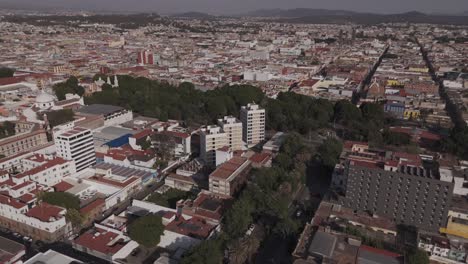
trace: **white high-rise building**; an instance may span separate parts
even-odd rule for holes
[[[243,145],[242,136],[242,124],[237,118],[230,116],[226,116],[222,119],[218,119],[218,124],[226,134],[227,140],[227,146],[229,146],[233,151],[237,150],[241,150]]]
[[[249,146],[255,145],[261,142],[265,139],[265,109],[261,109],[257,104],[250,104],[242,107],[240,113],[240,117],[243,127],[243,140]]]
[[[209,126],[205,129],[202,129],[200,135],[200,155],[207,165],[211,165],[212,166],[216,165],[216,150],[225,146],[227,146],[227,138],[226,133],[224,133],[221,127],[213,125],[214,126]]]
[[[96,164],[96,157],[94,145],[92,132],[88,129],[78,127],[73,128],[59,131],[54,131],[54,139],[56,147],[57,155],[58,156],[68,160],[73,160],[75,163],[77,173],[78,172],[83,170]]]

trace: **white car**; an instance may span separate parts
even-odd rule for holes
[[[251,224],[246,232],[246,235],[249,236],[251,235],[255,228],[255,225],[253,224]]]

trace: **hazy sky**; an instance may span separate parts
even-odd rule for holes
[[[152,11],[160,13],[172,13],[190,11],[199,11],[203,12],[232,14],[259,9],[282,8],[295,8],[300,7],[334,9],[369,12],[390,13],[411,11],[413,10],[426,12],[449,13],[468,11],[468,0],[0,0],[0,4],[13,4],[19,6],[28,6],[32,8],[40,7],[73,8],[116,11]]]

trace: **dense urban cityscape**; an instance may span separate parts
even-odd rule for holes
[[[340,263],[391,264],[468,263],[468,16],[454,18],[439,16],[436,22],[400,21],[406,16],[371,17],[370,22],[344,21],[324,23],[282,19],[270,16],[215,16],[194,12],[171,16],[152,14],[98,14],[86,11],[41,12],[41,11],[0,10],[0,264],[107,263],[202,264],[235,263]],[[362,20],[361,15],[350,15],[356,20]]]

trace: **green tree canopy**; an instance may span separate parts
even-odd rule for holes
[[[1,124],[0,125],[0,139],[3,138],[11,136],[15,134],[15,127],[16,127],[15,123],[13,123],[9,121],[6,121]]]
[[[319,148],[318,151],[320,158],[324,165],[329,168],[334,168],[335,164],[337,164],[343,147],[342,143],[338,140],[334,138],[327,138],[329,139],[325,140]]]
[[[155,215],[147,215],[149,216],[144,216],[137,219],[129,225],[128,230],[129,235],[131,239],[135,241],[141,245],[148,248],[154,247],[158,245],[160,241],[160,239],[164,232],[164,226],[162,222],[162,217]]]
[[[394,132],[387,130],[385,130],[383,134],[383,139],[385,144],[398,146],[409,145],[411,142],[411,136],[407,134],[399,132]]]
[[[409,264],[428,264],[430,263],[428,254],[424,251],[419,249],[412,249],[406,254],[407,262]]]
[[[45,112],[46,115],[50,125],[52,128],[56,126],[61,125],[74,120],[74,114],[73,110],[69,109],[63,109],[59,110],[49,111]],[[39,119],[43,119],[43,114],[45,113],[41,113],[39,117]]]
[[[223,259],[223,254],[221,241],[217,239],[213,240],[206,240],[202,242],[198,245],[192,248],[181,260],[180,264],[221,264]]]
[[[14,75],[15,70],[10,68],[5,67],[1,67],[0,70],[0,78],[13,77]]]
[[[385,115],[383,107],[381,104],[373,103],[363,103],[360,108],[361,110],[362,116],[367,122],[371,122],[375,123],[378,128],[382,127],[385,119]]]
[[[232,238],[236,238],[240,237],[245,234],[245,232],[250,224],[251,224],[253,220],[251,215],[253,210],[253,205],[250,200],[246,199],[241,198],[238,202],[236,202],[233,206],[227,213],[224,219],[224,223],[223,228],[228,237]]]
[[[50,204],[66,208],[67,210],[72,209],[79,210],[80,208],[80,202],[79,198],[69,193],[63,192],[46,192],[42,194],[42,201]]]
[[[65,100],[66,96],[65,95],[69,93],[74,94],[78,94],[79,96],[83,96],[85,92],[84,88],[81,86],[79,86],[79,82],[77,78],[73,76],[72,76],[64,82],[56,84],[53,87],[55,94],[59,100]]]
[[[453,128],[451,132],[449,137],[445,139],[444,140],[442,144],[444,150],[452,153],[456,155],[462,159],[468,159],[468,127],[463,127],[465,128]]]
[[[67,220],[68,221],[72,223],[73,227],[75,227],[80,228],[84,221],[84,218],[78,210],[72,208],[68,210],[65,216]]]
[[[348,124],[353,123],[351,122],[361,121],[362,117],[361,111],[353,104],[348,100],[340,100],[335,104],[334,111],[334,120],[339,123]]]

